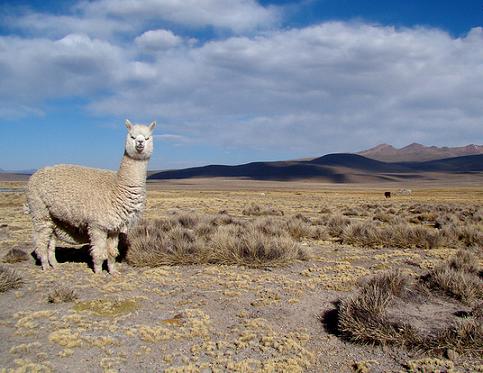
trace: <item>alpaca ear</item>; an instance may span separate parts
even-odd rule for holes
[[[156,121],[154,121],[148,126],[150,127],[148,127],[151,132],[155,127],[156,125]]]
[[[132,129],[133,125],[128,119],[126,119],[125,124],[126,128],[130,131]]]

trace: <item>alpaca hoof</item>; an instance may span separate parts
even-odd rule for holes
[[[102,272],[102,265],[94,265],[94,273],[97,274],[101,274]]]
[[[108,271],[111,275],[118,274],[119,274],[119,272],[116,268],[115,264],[111,262],[110,264],[108,261]]]

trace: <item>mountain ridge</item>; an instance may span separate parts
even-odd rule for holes
[[[294,180],[321,180],[337,183],[350,183],[364,180],[379,181],[392,181],[412,179],[419,179],[427,177],[426,173],[465,173],[469,174],[476,173],[483,173],[483,154],[474,155],[422,162],[383,162],[352,153],[334,153],[306,161],[252,162],[234,166],[222,165],[210,165],[183,169],[158,172],[151,174],[147,179],[154,180],[201,178],[241,178],[259,180],[287,181]]]
[[[389,144],[383,143],[369,149],[354,153],[372,159],[387,162],[419,162],[471,155],[483,154],[483,145],[470,144],[459,147],[449,147],[445,146],[441,147],[433,146],[427,146],[417,143],[412,143],[399,149]]]

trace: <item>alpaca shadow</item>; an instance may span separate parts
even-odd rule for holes
[[[87,244],[81,247],[77,248],[73,247],[56,247],[55,255],[58,263],[86,263],[92,271],[94,268],[92,257],[90,253],[91,246]],[[116,262],[121,262],[125,260],[127,253],[128,249],[128,245],[127,236],[124,234],[120,234],[119,239],[119,243],[118,247],[119,253],[118,257],[116,258]],[[33,250],[31,255],[34,259],[37,266],[41,266],[41,262],[39,258]],[[107,260],[103,264],[103,270],[107,270]]]
[[[69,262],[76,263],[84,263],[88,264],[89,268],[93,269],[93,265],[92,258],[90,254],[90,245],[84,245],[80,248],[70,247],[56,247],[55,257],[56,257],[58,263],[65,263]],[[41,266],[41,262],[34,250],[30,255],[34,258],[36,266]]]
[[[325,331],[329,334],[334,335],[341,338],[341,333],[338,328],[339,318],[338,314],[339,310],[340,301],[336,301],[331,303],[336,307],[325,311],[318,317],[323,326]]]

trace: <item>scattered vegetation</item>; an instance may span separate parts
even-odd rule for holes
[[[16,271],[2,266],[0,266],[0,292],[5,292],[11,289],[15,289],[20,287],[23,283],[23,282],[22,278],[18,275]]]
[[[482,283],[476,258],[468,252],[459,252],[456,256],[413,282],[399,272],[391,272],[374,277],[361,286],[358,293],[339,302],[337,309],[337,330],[341,336],[351,341],[360,343],[403,346],[412,349],[441,353],[451,350],[461,354],[479,356],[483,353],[482,294]],[[422,304],[429,301],[429,296],[436,296],[441,292],[467,304],[472,300],[481,302],[474,306],[471,312],[465,314],[466,318],[460,318],[449,313],[447,326],[426,330],[416,327],[412,316],[403,310],[413,304]],[[429,319],[434,316],[421,314],[417,317]],[[440,300],[439,305],[443,304],[444,300]]]
[[[427,275],[422,278],[423,283],[431,289],[445,294],[450,297],[462,302],[466,304],[470,304],[476,300],[483,298],[483,282],[479,274],[479,270],[477,265],[478,260],[474,255],[467,251],[459,251],[455,257],[431,270]]]
[[[259,207],[261,206],[254,204],[252,204],[245,208],[242,212],[243,215],[254,216],[265,216],[269,215],[276,216],[283,216],[284,212],[282,210],[271,208],[273,207]]]
[[[76,293],[73,289],[64,288],[60,288],[56,289],[49,294],[48,297],[48,302],[51,303],[57,303],[72,302],[77,299],[78,299],[78,297]]]

